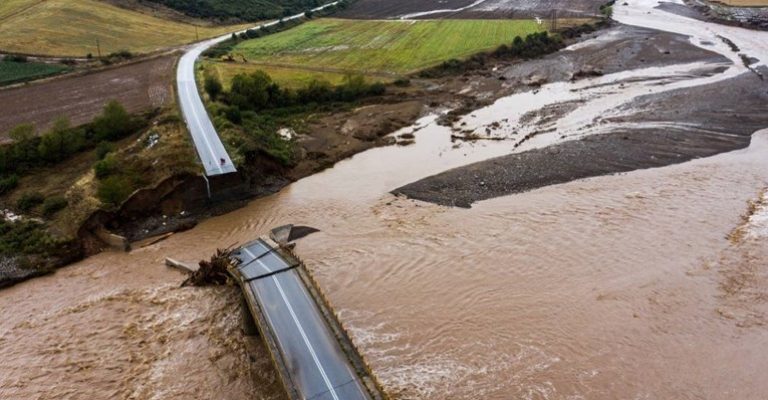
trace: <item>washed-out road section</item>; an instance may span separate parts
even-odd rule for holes
[[[278,349],[273,354],[279,370],[285,371],[284,382],[292,398],[320,400],[363,400],[371,398],[355,372],[334,334],[327,325],[321,312],[302,281],[297,271],[270,247],[260,239],[242,247],[234,253],[240,262],[237,268],[237,277],[247,295],[254,295],[266,326],[262,335],[270,335]]]
[[[200,42],[191,46],[179,61],[177,69],[177,89],[180,108],[207,176],[212,176],[236,172],[236,169],[219,136],[204,106],[195,78],[195,63],[198,57],[206,50],[230,38],[232,34],[227,34],[219,37]],[[255,29],[277,25],[280,21],[274,21],[252,27]],[[300,13],[283,19],[283,21],[303,18],[306,13]],[[337,4],[339,2],[332,2],[311,10],[315,12],[320,11],[327,7]]]

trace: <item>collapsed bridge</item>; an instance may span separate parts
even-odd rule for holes
[[[275,365],[290,399],[330,400],[383,399],[383,394],[357,351],[298,258],[269,239],[258,239],[237,249],[232,253],[236,261],[229,270],[242,289],[247,303]]]

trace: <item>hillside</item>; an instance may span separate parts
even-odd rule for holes
[[[235,21],[254,21],[278,18],[299,13],[307,9],[323,5],[323,0],[147,0],[148,2],[157,3],[176,10],[193,17],[209,19],[215,19]]]
[[[205,38],[228,32],[239,28],[230,26],[210,27],[198,26],[159,18],[118,7],[96,0],[12,0],[0,2],[0,51],[18,53],[77,57],[84,57],[88,54],[97,55],[97,40],[102,54],[123,50],[142,53],[195,41],[198,37]]]

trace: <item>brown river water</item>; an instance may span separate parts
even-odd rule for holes
[[[193,229],[132,253],[103,253],[46,276],[0,291],[0,399],[277,399],[283,396],[263,346],[241,335],[239,296],[235,288],[179,288],[183,275],[162,265],[165,257],[194,261],[209,256],[217,248],[248,241],[282,223],[316,226],[322,231],[300,240],[297,248],[387,390],[398,399],[763,399],[768,391],[768,269],[768,131],[756,133],[750,148],[668,167],[581,180],[478,203],[470,209],[448,208],[391,196],[388,191],[437,172],[513,151],[511,142],[450,143],[450,130],[423,119],[414,146],[372,149],[231,213],[205,221]]]

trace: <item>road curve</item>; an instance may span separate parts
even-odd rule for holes
[[[179,61],[177,69],[177,90],[180,108],[184,119],[191,135],[198,154],[207,176],[212,176],[236,172],[235,167],[212,123],[203,104],[195,78],[195,63],[200,54],[211,47],[224,41],[231,37],[232,33],[197,43],[191,46]],[[279,20],[254,26],[252,29],[277,25]],[[282,19],[285,20],[292,20],[304,17],[306,13],[301,13]],[[313,12],[319,11],[329,6],[336,5],[338,1],[314,8]],[[237,31],[238,34],[245,31]]]
[[[263,241],[258,240],[242,247],[234,253],[240,262],[236,272],[243,288],[254,294],[270,332],[262,332],[275,338],[279,354],[273,355],[280,358],[287,371],[286,384],[296,390],[299,399],[326,400],[370,400],[370,395],[351,366],[350,362],[297,272],[277,253]]]

